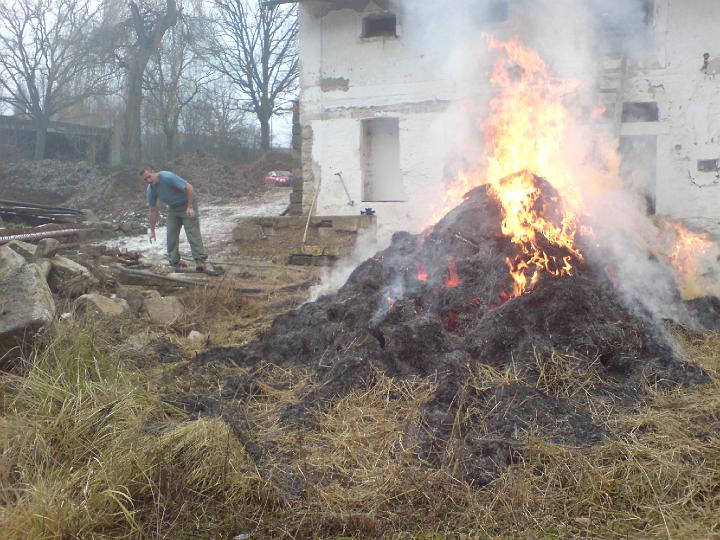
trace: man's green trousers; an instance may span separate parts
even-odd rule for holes
[[[193,202],[195,217],[191,218],[187,216],[186,206],[172,207],[167,207],[166,229],[167,227],[167,247],[168,257],[170,264],[176,264],[180,261],[179,244],[180,229],[184,227],[186,236],[190,245],[193,259],[198,260],[205,260],[207,257],[203,244],[200,228],[199,214],[197,203]]]

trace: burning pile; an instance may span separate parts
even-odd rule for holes
[[[325,296],[277,319],[262,339],[241,349],[210,352],[204,359],[228,360],[240,366],[264,362],[310,370],[321,386],[305,397],[302,405],[287,411],[288,422],[325,401],[371,383],[378,371],[395,378],[432,377],[438,388],[424,407],[424,430],[411,430],[406,437],[427,460],[443,462],[452,446],[458,474],[481,484],[515,459],[520,440],[530,432],[575,445],[596,443],[603,435],[603,423],[598,414],[639,400],[645,388],[690,384],[705,380],[704,372],[678,358],[673,344],[655,318],[641,308],[631,309],[614,281],[614,271],[593,252],[595,242],[582,210],[583,198],[559,156],[563,129],[570,120],[561,100],[574,86],[554,80],[539,57],[516,42],[490,43],[505,52],[492,77],[501,90],[492,104],[493,115],[486,126],[488,164],[484,172],[464,174],[448,192],[447,208],[453,208],[423,234],[395,233],[391,245],[357,267],[337,294]]]
[[[702,371],[678,358],[668,338],[651,318],[631,313],[605,271],[579,262],[572,275],[559,279],[548,273],[539,277],[532,292],[513,297],[515,282],[508,272],[507,261],[516,256],[517,247],[502,231],[501,208],[487,187],[478,187],[426,235],[395,234],[391,246],[360,265],[337,294],[323,297],[277,319],[262,340],[241,349],[209,352],[205,359],[225,360],[241,366],[264,362],[310,370],[323,384],[320,390],[305,397],[304,406],[287,412],[289,419],[304,415],[306,409],[321,406],[323,401],[372,383],[377,369],[392,377],[432,377],[437,383],[437,392],[425,408],[426,432],[409,434],[425,456],[441,458],[446,446],[462,440],[464,474],[482,483],[513,458],[514,442],[530,431],[576,445],[597,442],[604,431],[593,411],[636,401],[646,386],[666,387],[705,380]],[[469,380],[480,382],[481,391],[467,391]]]

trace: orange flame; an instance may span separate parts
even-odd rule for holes
[[[417,277],[418,281],[422,282],[426,282],[428,279],[428,274],[423,263],[419,263],[417,271]]]
[[[607,111],[607,107],[605,107],[605,106],[601,104],[596,106],[593,110],[591,114],[592,119],[597,119],[603,116]]]
[[[451,258],[448,264],[448,274],[445,280],[444,279],[444,284],[449,287],[457,287],[460,283],[459,277],[455,260]]]
[[[575,82],[557,80],[536,52],[526,48],[516,39],[505,42],[490,39],[490,47],[504,52],[494,69],[491,80],[499,89],[499,94],[491,102],[492,114],[485,128],[489,149],[487,180],[503,211],[502,231],[520,250],[519,256],[506,261],[514,283],[513,296],[518,296],[530,290],[535,286],[543,272],[559,277],[573,274],[572,258],[582,261],[582,255],[574,245],[577,228],[577,215],[582,203],[580,194],[569,170],[561,157],[561,147],[565,130],[572,119],[562,100],[579,87]],[[536,204],[542,195],[535,176],[544,178],[559,193],[562,216],[558,224],[540,214]],[[560,257],[548,254],[540,244],[559,248],[567,255]]]
[[[516,297],[532,289],[544,272],[559,277],[573,274],[573,260],[583,261],[583,256],[575,246],[579,215],[583,200],[568,164],[562,155],[563,137],[573,119],[562,101],[579,89],[579,82],[559,80],[536,52],[523,46],[517,38],[503,42],[488,38],[490,48],[502,52],[493,70],[491,81],[498,89],[498,94],[490,103],[491,115],[483,127],[485,133],[487,162],[485,171],[462,172],[446,191],[442,215],[461,202],[466,192],[483,183],[489,184],[490,191],[499,201],[503,213],[502,232],[520,249],[517,256],[506,261],[514,284],[511,297]],[[560,196],[557,204],[563,215],[554,220],[542,215],[537,204],[543,194],[535,177],[544,178]],[[563,256],[548,254],[548,248],[562,252]],[[596,172],[588,171],[594,178]]]
[[[678,282],[684,297],[691,298],[702,295],[698,290],[703,288],[702,278],[704,272],[708,270],[708,260],[714,258],[710,252],[717,246],[707,233],[694,233],[678,222],[667,222],[666,226],[674,238],[674,246],[669,256],[669,261],[677,274]]]

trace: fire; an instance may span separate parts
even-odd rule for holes
[[[593,110],[591,114],[592,119],[597,119],[601,117],[607,112],[607,108],[603,105],[597,105]]]
[[[561,157],[561,147],[565,130],[572,119],[562,100],[579,88],[577,82],[557,80],[537,52],[526,48],[516,39],[501,43],[491,38],[490,47],[503,53],[493,71],[491,80],[500,92],[491,102],[491,115],[485,127],[488,149],[487,182],[502,207],[503,215],[502,231],[519,249],[518,256],[506,261],[514,283],[513,297],[533,289],[543,272],[558,276],[572,275],[573,259],[582,260],[582,255],[575,246],[579,210],[582,203],[580,194],[569,170]],[[543,195],[536,177],[543,177],[559,194],[560,219],[553,220],[541,213],[538,202]],[[563,255],[548,254],[548,248],[557,248]]]
[[[677,275],[677,279],[682,295],[686,299],[691,299],[700,296],[704,296],[711,292],[715,293],[713,289],[717,286],[715,276],[710,277],[711,283],[707,283],[704,274],[711,271],[715,265],[717,247],[707,233],[694,233],[678,222],[667,221],[665,225],[666,231],[673,237],[674,245],[669,255],[669,261]]]
[[[425,268],[424,264],[420,263],[418,266],[417,271],[417,277],[418,281],[422,282],[426,282],[428,279],[428,274]]]
[[[449,287],[457,287],[460,283],[459,277],[455,260],[451,258],[448,263],[448,273],[446,279],[444,280],[444,284]]]
[[[490,103],[491,114],[484,124],[487,160],[485,172],[461,173],[446,193],[445,202],[446,210],[458,204],[466,192],[485,181],[500,204],[503,214],[502,231],[518,248],[518,255],[506,261],[514,284],[512,298],[532,290],[544,272],[557,277],[572,275],[575,261],[583,261],[583,256],[575,244],[582,198],[569,166],[562,156],[563,138],[573,119],[562,101],[580,88],[578,82],[560,80],[551,72],[537,52],[523,46],[517,38],[502,42],[489,37],[489,47],[502,53],[492,72],[491,82],[499,90]],[[548,202],[552,202],[556,216],[544,215]],[[552,196],[546,191],[555,191],[558,200],[546,201],[542,199]],[[551,190],[542,190],[539,181],[540,177],[550,186]]]

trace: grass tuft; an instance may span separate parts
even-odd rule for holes
[[[193,421],[159,398],[148,375],[123,358],[117,329],[102,328],[89,321],[61,321],[20,375],[6,374],[0,378],[0,526],[6,538],[128,537],[133,538],[225,538],[248,532],[251,538],[442,538],[447,537],[496,538],[706,538],[720,535],[720,378],[720,336],[679,331],[678,338],[687,356],[710,373],[711,383],[700,387],[652,390],[635,410],[606,416],[608,437],[596,446],[581,448],[558,445],[530,432],[519,441],[521,458],[488,484],[475,489],[456,475],[452,459],[440,459],[441,466],[424,461],[419,448],[408,442],[433,436],[423,424],[423,407],[432,400],[437,385],[431,378],[399,380],[376,371],[367,383],[342,397],[332,396],[306,410],[305,398],[322,388],[304,372],[267,365],[253,368],[255,380],[224,403],[223,418],[205,416]],[[555,354],[537,358],[532,375],[541,391],[560,398],[589,395],[595,385],[594,364]],[[478,366],[467,388],[481,389],[518,381],[515,370]],[[206,384],[222,393],[223,384],[208,367]]]

